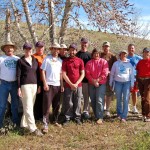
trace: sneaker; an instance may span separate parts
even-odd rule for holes
[[[134,114],[138,114],[139,113],[136,107],[133,107],[133,109],[132,113]]]
[[[150,118],[145,118],[144,122],[150,122]]]
[[[55,121],[54,125],[61,128],[62,126],[62,125],[56,122]]]
[[[48,127],[44,127],[42,130],[43,133],[46,134],[48,133]]]
[[[100,125],[101,124],[103,124],[103,120],[101,119],[99,119],[95,122]]]
[[[67,126],[70,122],[70,120],[66,120],[63,122],[63,126]]]
[[[121,119],[122,124],[123,123],[126,123],[126,119]]]
[[[77,125],[81,125],[82,123],[80,119],[76,119],[75,121]]]
[[[130,105],[129,103],[128,106],[128,112],[131,112]]]
[[[106,113],[106,117],[110,117],[110,113],[107,109]]]
[[[42,132],[38,129],[37,129],[33,132],[30,133],[36,136],[43,136]]]

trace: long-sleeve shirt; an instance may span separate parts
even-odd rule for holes
[[[99,84],[105,84],[107,80],[108,72],[109,74],[109,69],[107,61],[101,58],[97,59],[99,60],[92,59],[89,61],[87,63],[85,67],[86,78],[87,78],[90,84],[94,84],[92,82],[93,79],[98,79],[99,77],[103,78],[99,81]]]
[[[121,61],[120,59],[114,63],[111,70],[110,74],[110,78],[109,85],[112,86],[113,86],[113,83],[114,81],[123,82],[131,81],[131,87],[133,87],[134,83],[134,74],[133,67],[127,58],[126,61]]]
[[[26,60],[24,55],[23,57],[20,57],[22,58],[18,60],[17,65],[17,72],[16,76],[17,76],[18,87],[21,87],[21,85],[30,84],[36,84],[40,85],[40,71],[38,66],[38,62],[37,59],[35,59],[32,55],[32,65],[30,65]]]

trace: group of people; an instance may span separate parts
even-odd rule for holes
[[[81,50],[78,51],[77,43],[70,44],[68,48],[65,44],[54,43],[49,47],[50,53],[46,56],[44,53],[45,43],[39,40],[35,45],[36,52],[33,55],[33,46],[29,43],[25,43],[23,46],[24,55],[20,58],[14,55],[14,51],[17,49],[16,45],[11,42],[10,41],[1,46],[1,50],[6,54],[1,56],[0,57],[0,127],[2,129],[9,93],[11,97],[11,103],[12,121],[17,125],[29,129],[30,133],[40,136],[44,133],[48,133],[48,128],[51,104],[53,117],[52,120],[55,125],[60,126],[59,115],[63,116],[62,124],[64,125],[68,124],[71,120],[76,122],[78,125],[82,124],[81,118],[86,120],[90,118],[90,100],[95,119],[97,124],[102,124],[103,122],[104,115],[110,116],[110,110],[111,101],[115,92],[117,103],[116,109],[118,118],[122,122],[126,122],[127,115],[129,110],[128,106],[130,97],[130,92],[132,93],[133,107],[133,113],[139,113],[136,107],[138,87],[141,97],[142,113],[144,121],[150,122],[150,48],[143,48],[143,58],[140,56],[135,54],[135,47],[133,44],[129,44],[128,51],[124,50],[120,51],[117,58],[110,50],[110,43],[107,41],[103,43],[101,53],[99,49],[94,48],[91,53],[88,50],[89,41],[85,38],[81,38]],[[18,114],[18,106],[19,98],[21,99],[23,108],[23,114],[20,122]],[[43,124],[42,131],[37,128],[35,120],[42,120]],[[83,110],[81,103],[83,97]],[[60,110],[60,105],[61,107],[61,113]]]

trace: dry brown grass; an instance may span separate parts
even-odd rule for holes
[[[49,126],[49,133],[42,137],[38,137],[30,135],[21,135],[19,131],[13,131],[8,134],[10,135],[2,136],[0,138],[0,150],[57,150],[123,150],[129,150],[127,149],[136,150],[148,150],[150,146],[150,123],[141,122],[143,121],[139,115],[129,114],[128,119],[126,124],[119,121],[115,116],[115,100],[112,103],[111,111],[113,115],[110,119],[106,119],[103,125],[98,125],[93,121],[86,122],[81,125],[77,125],[72,122],[67,126],[60,128],[55,126],[51,124]],[[42,127],[40,123],[37,123],[38,127]]]

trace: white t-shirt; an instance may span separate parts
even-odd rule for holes
[[[19,57],[13,55],[13,56],[2,55],[1,57],[0,55],[0,79],[10,82],[12,81],[16,81],[16,68],[17,62],[19,58]]]
[[[62,61],[59,57],[57,58],[53,58],[52,55],[48,55],[44,60],[41,66],[41,69],[45,71],[46,71],[46,81],[48,85],[59,86],[60,86],[60,75],[62,67]]]

